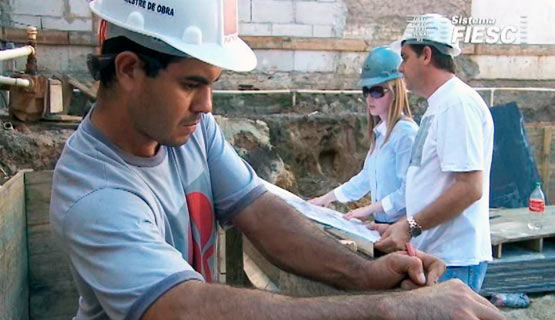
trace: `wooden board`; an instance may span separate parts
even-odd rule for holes
[[[495,258],[502,258],[503,244],[508,243],[518,243],[532,251],[541,252],[544,239],[555,237],[555,206],[547,206],[542,219],[543,228],[539,230],[530,230],[527,225],[529,217],[528,208],[493,210],[490,213],[490,217],[495,217],[490,220],[491,236],[491,240],[493,248],[493,254]]]
[[[330,295],[347,294],[347,292],[340,290],[319,282],[281,270],[266,259],[252,244],[246,237],[243,237],[243,249],[249,260],[256,264],[257,268],[267,276],[272,283],[272,287],[274,285],[278,288],[280,293],[292,296],[301,297],[326,296]]]
[[[29,265],[30,311],[30,319],[35,320],[71,319],[76,313],[78,305],[78,295],[70,273],[69,267],[64,255],[57,245],[50,228],[49,218],[50,197],[53,171],[42,171],[40,172],[29,172],[25,174],[25,195],[27,218]]]
[[[374,257],[374,247],[372,242],[362,238],[342,231],[334,228],[328,227],[324,227],[324,231],[331,234],[340,240],[350,240],[356,242],[357,251],[361,254],[365,256],[370,258]]]
[[[25,228],[24,172],[20,172],[13,177],[0,187],[0,319],[5,320],[28,320],[29,299],[28,281],[27,238]]]

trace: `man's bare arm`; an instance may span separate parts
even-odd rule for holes
[[[435,201],[419,213],[414,216],[415,220],[422,226],[424,230],[432,228],[452,219],[458,216],[467,208],[482,197],[482,171],[473,171],[471,172],[460,172],[454,173],[455,177],[455,182]]]
[[[313,298],[294,298],[256,290],[234,288],[222,285],[207,284],[196,281],[188,281],[176,286],[159,298],[143,315],[142,320],[186,320],[190,319],[231,320],[242,320],[261,319],[265,320],[344,319],[354,320],[358,319],[433,320],[451,319],[456,320],[478,319],[489,320],[500,320],[504,319],[500,312],[484,298],[475,293],[458,280],[452,280],[438,285],[411,291],[387,294],[325,297]]]
[[[311,222],[278,197],[270,193],[265,193],[234,218],[233,222],[248,238],[267,259],[282,269],[341,288],[359,290],[387,289],[399,286],[408,275],[413,282],[419,286],[432,283],[444,272],[444,265],[440,260],[422,253],[419,257],[410,257],[402,252],[386,256],[376,260],[368,260],[352,252],[324,233]]]
[[[414,216],[415,221],[422,226],[424,230],[432,228],[455,218],[473,203],[482,197],[482,171],[474,171],[470,172],[459,172],[455,173],[455,182],[445,190],[445,192],[435,201]],[[392,252],[396,250],[403,250],[405,243],[409,241],[409,226],[405,218],[391,226],[372,224],[371,228],[379,231],[382,235],[381,240],[376,244],[376,248],[385,252]]]

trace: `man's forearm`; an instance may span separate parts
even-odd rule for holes
[[[459,175],[467,175],[463,179],[457,180],[435,201],[420,212],[415,215],[414,219],[422,226],[424,230],[432,228],[455,218],[473,203],[479,199],[482,195],[481,187],[482,179],[481,172],[471,172],[467,173],[459,173]]]
[[[141,319],[146,320],[156,320],[160,319],[169,320],[202,319],[221,320],[239,319],[243,320],[256,319],[273,320],[312,319],[393,319],[387,315],[393,302],[392,297],[388,298],[382,295],[329,297],[319,298],[294,298],[257,290],[234,288],[222,285],[207,284],[196,281],[188,281],[175,287],[165,294],[152,305]]]
[[[380,280],[370,281],[367,277],[371,262],[353,253],[337,242],[326,235],[311,222],[279,198],[269,193],[257,200],[243,213],[234,222],[237,226],[261,252],[273,263],[285,270],[310,278],[327,283],[340,288],[353,289],[369,289],[369,282],[376,288],[380,288]],[[248,227],[244,221],[244,217],[249,217]]]

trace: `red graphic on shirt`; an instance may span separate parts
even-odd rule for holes
[[[212,282],[212,272],[210,266],[210,261],[214,253],[215,241],[209,243],[213,237],[214,227],[215,226],[214,215],[211,204],[207,197],[203,194],[199,192],[193,192],[186,195],[186,197],[191,223],[191,228],[196,230],[198,233],[190,232],[189,237],[191,241],[193,266],[196,271],[202,274],[207,282]]]

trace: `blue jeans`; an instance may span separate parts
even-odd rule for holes
[[[479,292],[485,277],[487,269],[487,262],[482,262],[478,265],[464,266],[452,266],[448,267],[443,275],[438,281],[441,282],[456,278],[459,279],[465,283],[476,292]]]

